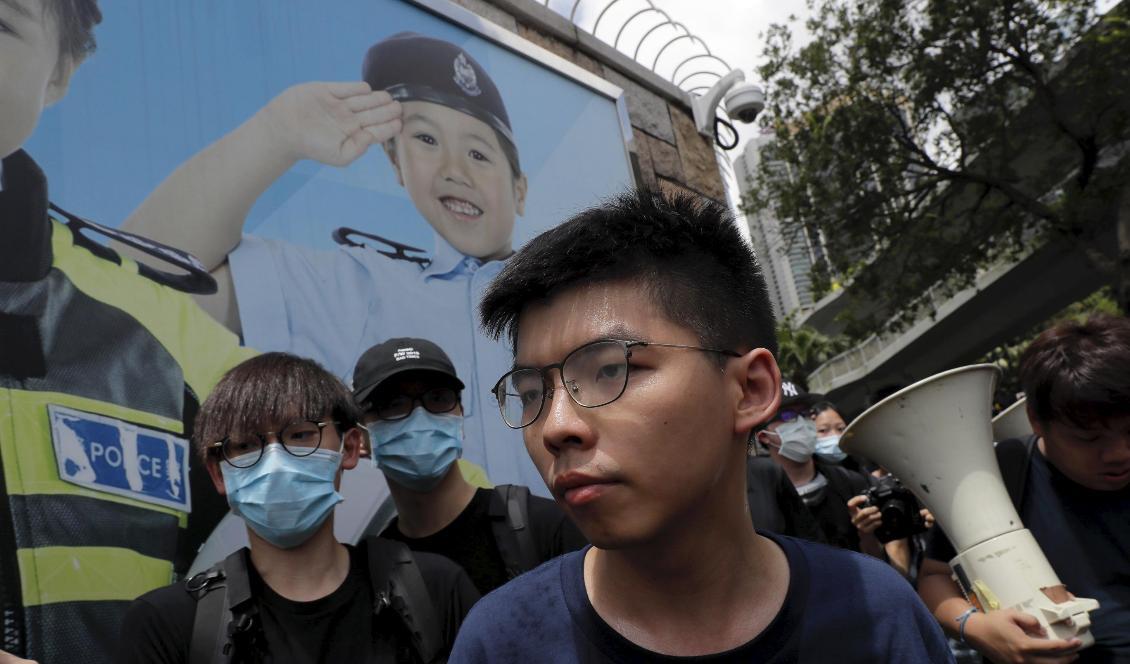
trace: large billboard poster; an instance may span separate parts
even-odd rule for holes
[[[251,351],[283,350],[315,358],[349,383],[355,361],[367,348],[392,337],[427,337],[448,351],[464,384],[464,458],[482,468],[491,483],[521,483],[544,495],[546,490],[522,446],[520,432],[505,428],[489,390],[511,363],[510,348],[480,334],[474,315],[480,294],[511,253],[536,234],[632,183],[625,104],[620,89],[445,0],[289,0],[274,2],[114,0],[102,2],[97,49],[74,73],[64,97],[45,110],[33,132],[5,147],[0,198],[4,243],[0,298],[0,417],[14,424],[0,430],[3,500],[0,529],[0,598],[6,621],[4,647],[48,661],[104,660],[128,601],[183,570],[224,509],[182,435],[219,375]],[[59,210],[48,225],[44,206],[29,205],[10,216],[8,202],[44,196],[32,159],[46,175],[50,200],[68,212],[193,253],[218,282],[218,292],[189,298],[70,233],[82,224]],[[367,465],[346,475],[346,500],[338,509],[338,535],[354,541],[388,491],[378,470]],[[386,124],[390,95],[402,110],[396,133],[358,141],[357,130]],[[34,21],[35,13],[17,11],[31,2],[0,3],[5,21]],[[173,274],[179,269],[147,257],[140,261]],[[14,268],[35,272],[9,280]],[[239,542],[227,538],[212,555]]]
[[[328,5],[306,1],[264,4],[215,0],[191,3],[120,0],[105,6],[96,55],[76,74],[66,100],[46,112],[27,149],[51,176],[53,201],[101,223],[117,226],[153,194],[125,228],[192,252],[217,272],[221,292],[201,301],[257,350],[284,350],[315,358],[348,382],[355,361],[368,347],[393,336],[431,338],[451,355],[465,383],[465,458],[484,467],[491,482],[519,482],[545,492],[515,433],[502,425],[489,390],[511,361],[507,347],[481,337],[473,318],[477,296],[511,251],[572,213],[632,183],[624,122],[616,88],[447,2],[417,4],[400,0],[351,0]],[[335,117],[330,102],[363,100],[362,76],[391,91],[403,106],[403,133],[384,145],[341,147],[350,118]]]

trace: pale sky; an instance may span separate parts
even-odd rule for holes
[[[687,32],[702,40],[711,53],[718,56],[733,68],[742,69],[748,82],[759,83],[754,68],[760,64],[765,32],[772,23],[788,23],[794,13],[798,19],[793,25],[798,40],[804,40],[803,19],[808,14],[803,0],[549,0],[549,8],[568,17],[576,6],[575,24],[591,32],[600,13],[608,8],[596,29],[596,36],[611,44],[623,26],[618,48],[631,56],[639,46],[639,61],[650,69],[660,51],[670,40],[670,46],[663,51],[654,70],[666,79],[686,57],[707,52],[703,45],[691,38],[672,39]],[[706,57],[689,61],[678,69],[676,82],[695,71],[704,70],[723,76],[728,71],[722,63]],[[732,159],[739,154],[746,141],[757,133],[756,126],[736,123],[740,138],[739,146],[725,155]],[[681,87],[685,89],[694,85],[713,85],[717,78],[709,74],[697,74]],[[687,30],[671,25],[660,27],[644,38],[650,29],[666,20],[658,11],[646,11],[650,6],[667,13],[672,21],[681,23]]]

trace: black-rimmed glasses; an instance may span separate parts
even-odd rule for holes
[[[518,429],[528,426],[539,417],[547,397],[551,399],[557,387],[545,376],[549,369],[559,369],[562,384],[573,401],[582,407],[593,408],[609,404],[619,398],[626,389],[629,372],[629,361],[633,347],[658,347],[694,350],[737,357],[742,355],[733,351],[687,345],[611,339],[592,341],[575,349],[559,363],[547,365],[541,368],[518,368],[504,375],[493,388],[504,422],[511,428]]]
[[[398,394],[389,395],[385,397],[374,399],[370,408],[370,412],[374,412],[379,419],[389,421],[401,420],[409,416],[417,403],[421,405],[429,412],[436,414],[451,412],[459,403],[459,392],[449,387],[436,387],[425,391],[418,395]]]
[[[277,431],[252,432],[229,435],[222,440],[208,445],[210,449],[218,451],[226,461],[234,467],[245,468],[255,465],[261,458],[271,436],[275,435],[285,451],[296,457],[304,457],[313,454],[321,445],[324,428],[336,422],[328,421],[294,420]]]

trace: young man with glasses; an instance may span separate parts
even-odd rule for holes
[[[476,488],[465,479],[456,461],[462,454],[464,415],[460,396],[464,386],[447,354],[431,341],[415,338],[392,338],[363,353],[354,370],[354,399],[364,413],[362,420],[370,434],[373,462],[385,473],[398,514],[381,536],[401,541],[414,550],[444,555],[463,567],[483,595],[551,558],[583,546],[586,542],[553,501],[530,495],[527,487],[504,485],[492,489]]]
[[[283,353],[269,353],[244,362],[227,373],[201,407],[193,438],[217,490],[247,523],[250,548],[237,551],[218,566],[187,581],[147,593],[132,603],[124,621],[116,662],[176,663],[214,660],[211,655],[222,652],[232,662],[429,662],[443,660],[467,610],[480,597],[463,571],[441,556],[411,553],[402,544],[374,538],[353,547],[338,542],[333,533],[333,509],[340,500],[341,473],[356,466],[364,433],[358,426],[359,416],[347,387],[313,361]]]
[[[709,656],[711,662],[951,662],[943,637],[907,584],[879,561],[815,544],[753,530],[745,497],[745,457],[751,429],[770,418],[779,403],[780,377],[774,358],[774,322],[763,281],[752,253],[724,208],[700,199],[638,192],[588,210],[533,240],[514,256],[487,293],[480,310],[485,328],[497,334],[508,333],[515,346],[515,369],[501,378],[495,390],[505,422],[523,430],[526,448],[555,497],[594,546],[559,558],[495,591],[476,606],[456,641],[452,662],[643,662]]]

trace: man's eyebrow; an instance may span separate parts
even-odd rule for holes
[[[619,320],[570,350],[571,351],[594,342],[604,340],[647,341],[647,336],[635,330]],[[517,358],[515,358],[510,370],[531,368],[540,369],[541,367],[517,362]]]
[[[31,11],[19,0],[0,0],[0,5],[8,8],[15,13],[29,20],[33,20],[36,18]]]

